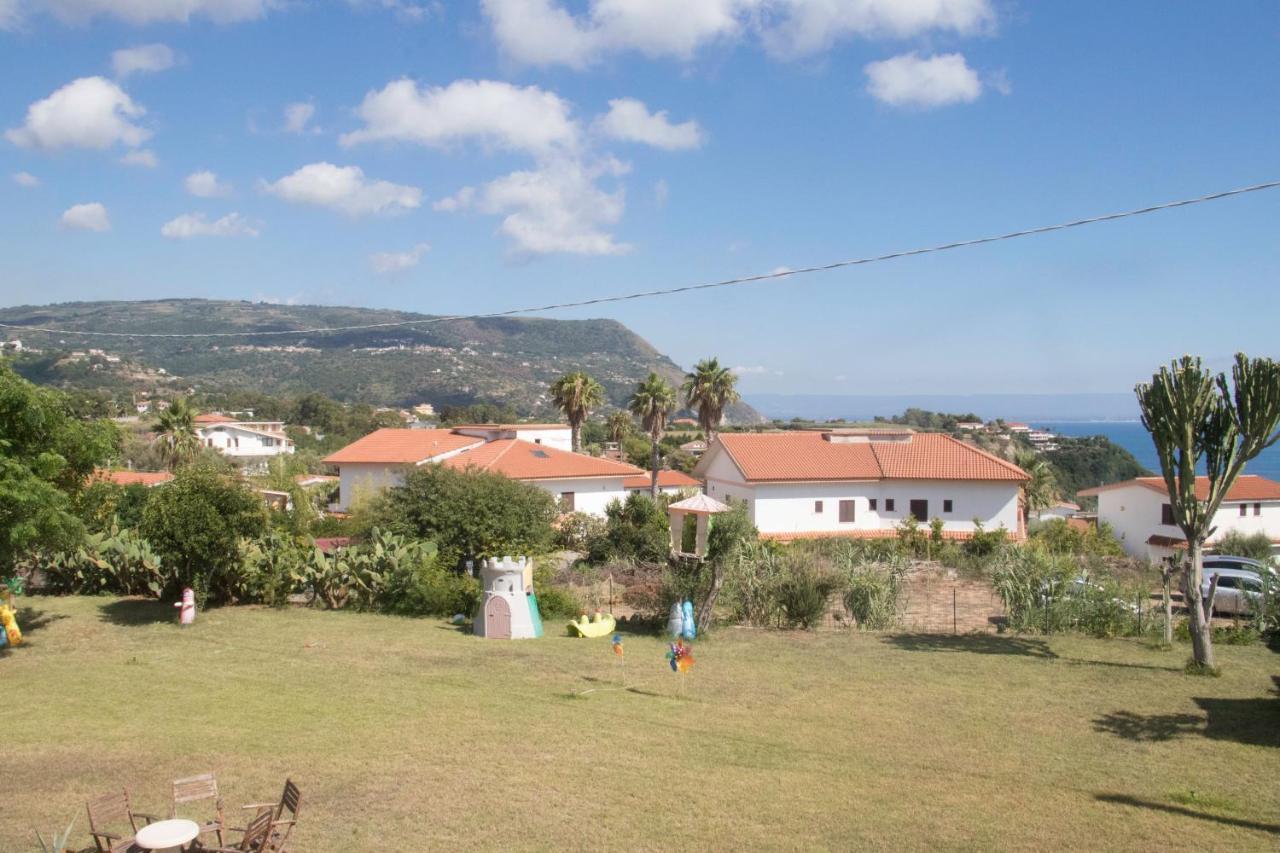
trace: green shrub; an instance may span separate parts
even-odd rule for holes
[[[647,494],[632,494],[624,501],[612,501],[606,509],[607,518],[603,531],[591,539],[588,548],[588,559],[595,564],[617,559],[630,559],[650,563],[665,562],[670,552],[669,524],[665,513]]]
[[[871,630],[884,630],[894,627],[898,621],[902,588],[902,572],[900,568],[891,565],[882,567],[869,566],[853,569],[847,576],[844,603],[850,615],[856,620],[858,627]]]
[[[1029,533],[1028,539],[1030,543],[1035,544],[1054,554],[1105,556],[1123,557],[1125,552],[1109,525],[1103,522],[1096,527],[1091,526],[1086,530],[1082,530],[1069,524],[1065,519],[1055,518],[1033,525]]]
[[[1214,543],[1214,551],[1218,554],[1244,557],[1260,561],[1266,564],[1272,564],[1272,544],[1269,536],[1265,533],[1246,534],[1232,529]]]
[[[539,611],[544,620],[577,617],[582,611],[582,602],[570,588],[553,584],[554,573],[550,566],[535,564],[533,575],[534,590],[538,600]]]
[[[792,570],[779,584],[776,592],[785,625],[791,628],[799,627],[807,630],[817,625],[826,609],[828,600],[836,585],[835,578],[812,568]]]
[[[561,516],[555,523],[555,545],[562,549],[581,553],[587,551],[593,541],[603,534],[606,525],[597,516],[583,512],[573,512]]]
[[[1098,570],[1090,571],[1073,557],[1053,554],[1039,547],[1007,547],[996,556],[993,583],[1004,604],[1010,625],[1016,630],[1049,633],[1075,630],[1101,637],[1137,635],[1139,629],[1136,606],[1139,588],[1122,586],[1107,574]]]
[[[35,554],[30,557],[28,568],[42,568],[50,591],[59,593],[137,595],[158,596],[168,583],[160,558],[135,530],[113,526],[106,531],[86,534],[78,547],[71,551],[51,554]]]

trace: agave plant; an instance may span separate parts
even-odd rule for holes
[[[34,833],[43,853],[66,853],[70,850],[69,839],[77,819],[74,817],[64,830],[52,834],[49,842],[46,841],[38,830]]]

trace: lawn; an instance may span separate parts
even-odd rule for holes
[[[741,848],[1046,849],[1275,849],[1280,842],[1280,701],[1273,682],[1280,656],[1262,646],[1220,648],[1224,675],[1217,679],[1184,676],[1185,647],[1165,652],[1131,640],[724,631],[695,647],[696,663],[686,677],[667,670],[660,639],[625,638],[627,690],[613,689],[621,675],[606,640],[482,641],[439,621],[316,611],[231,608],[202,613],[191,628],[176,627],[172,606],[105,598],[28,598],[23,616],[29,643],[0,657],[5,716],[0,792],[0,850],[32,849],[35,827],[47,831],[77,816],[78,843],[89,843],[83,801],[124,784],[141,811],[166,811],[168,779],[214,770],[229,805],[273,798],[290,775],[305,794],[296,848],[305,851],[462,848],[728,849]]]

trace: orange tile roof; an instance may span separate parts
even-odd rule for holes
[[[93,478],[123,486],[138,484],[150,487],[164,483],[174,479],[174,475],[169,472],[152,472],[121,470],[115,470],[109,471],[100,469],[95,471]]]
[[[906,479],[1025,481],[1028,475],[1015,465],[942,433],[917,433],[908,441],[829,442],[820,432],[794,431],[777,433],[725,433],[718,436],[718,440],[748,481],[828,481]]]
[[[455,429],[513,430],[528,430],[532,431],[549,430],[567,430],[571,428],[568,424],[554,423],[522,423],[506,424],[487,423],[483,424],[460,424],[453,427]]]
[[[330,464],[357,463],[418,464],[444,454],[483,444],[483,439],[477,437],[460,435],[446,429],[422,429],[382,428],[327,456],[323,461]]]
[[[213,413],[196,415],[192,421],[197,424],[235,423],[236,419],[221,414]]]
[[[513,479],[530,480],[606,477],[629,477],[642,473],[641,469],[628,464],[566,451],[517,439],[501,439],[484,444],[444,460],[442,464],[459,469],[476,469],[501,474]]]
[[[658,482],[659,488],[701,488],[701,481],[697,480],[681,471],[663,469],[658,472]],[[648,471],[640,475],[624,479],[623,487],[628,489],[647,488],[651,487],[651,475]]]
[[[1258,475],[1240,475],[1223,500],[1230,502],[1273,500],[1280,499],[1280,484]],[[1078,496],[1095,496],[1107,491],[1132,486],[1141,486],[1164,495],[1168,493],[1163,477],[1141,477],[1079,491]],[[1204,500],[1208,492],[1208,478],[1204,476],[1197,476],[1195,490],[1198,499]]]

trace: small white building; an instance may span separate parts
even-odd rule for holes
[[[570,427],[564,424],[479,424],[461,425],[453,427],[453,431],[460,434],[478,437],[488,441],[494,441],[502,439],[515,439],[525,441],[538,445],[543,445],[566,451],[572,451],[572,435]]]
[[[918,433],[906,428],[884,429],[840,429],[762,433],[720,433],[693,472],[704,479],[708,495],[725,503],[743,502],[762,537],[783,540],[822,537],[876,538],[893,536],[904,519],[914,516],[923,528],[939,517],[946,538],[963,539],[973,535],[976,519],[987,531],[1003,527],[1015,539],[1025,535],[1020,512],[1020,489],[1028,477],[1018,466],[942,433]]]
[[[215,449],[244,467],[262,467],[270,457],[295,453],[294,442],[286,436],[284,423],[277,421],[250,421],[219,414],[203,414],[195,417],[196,434],[204,446]]]
[[[324,461],[339,468],[340,496],[333,509],[346,512],[360,492],[369,493],[402,483],[405,471],[429,463],[445,464],[461,470],[488,471],[536,485],[557,497],[564,512],[579,511],[602,517],[609,502],[626,498],[625,480],[645,474],[640,468],[621,462],[572,452],[555,446],[559,440],[554,430],[533,428],[529,433],[551,439],[540,444],[506,434],[516,428],[473,426],[448,429],[380,429],[327,457]],[[562,427],[567,441],[568,427]]]
[[[1079,513],[1081,508],[1075,503],[1060,500],[1051,506],[1040,509],[1031,514],[1029,520],[1040,521],[1048,521],[1054,519],[1068,519]]]
[[[1162,477],[1142,477],[1080,491],[1078,495],[1098,497],[1098,521],[1108,523],[1128,554],[1139,559],[1161,560],[1186,547],[1185,537],[1174,521],[1167,488]],[[1229,491],[1214,518],[1213,525],[1216,529],[1207,544],[1211,549],[1215,540],[1232,531],[1249,535],[1264,533],[1275,545],[1280,545],[1280,483],[1255,475],[1241,475]],[[1197,476],[1196,493],[1202,500],[1208,490],[1208,478]]]

